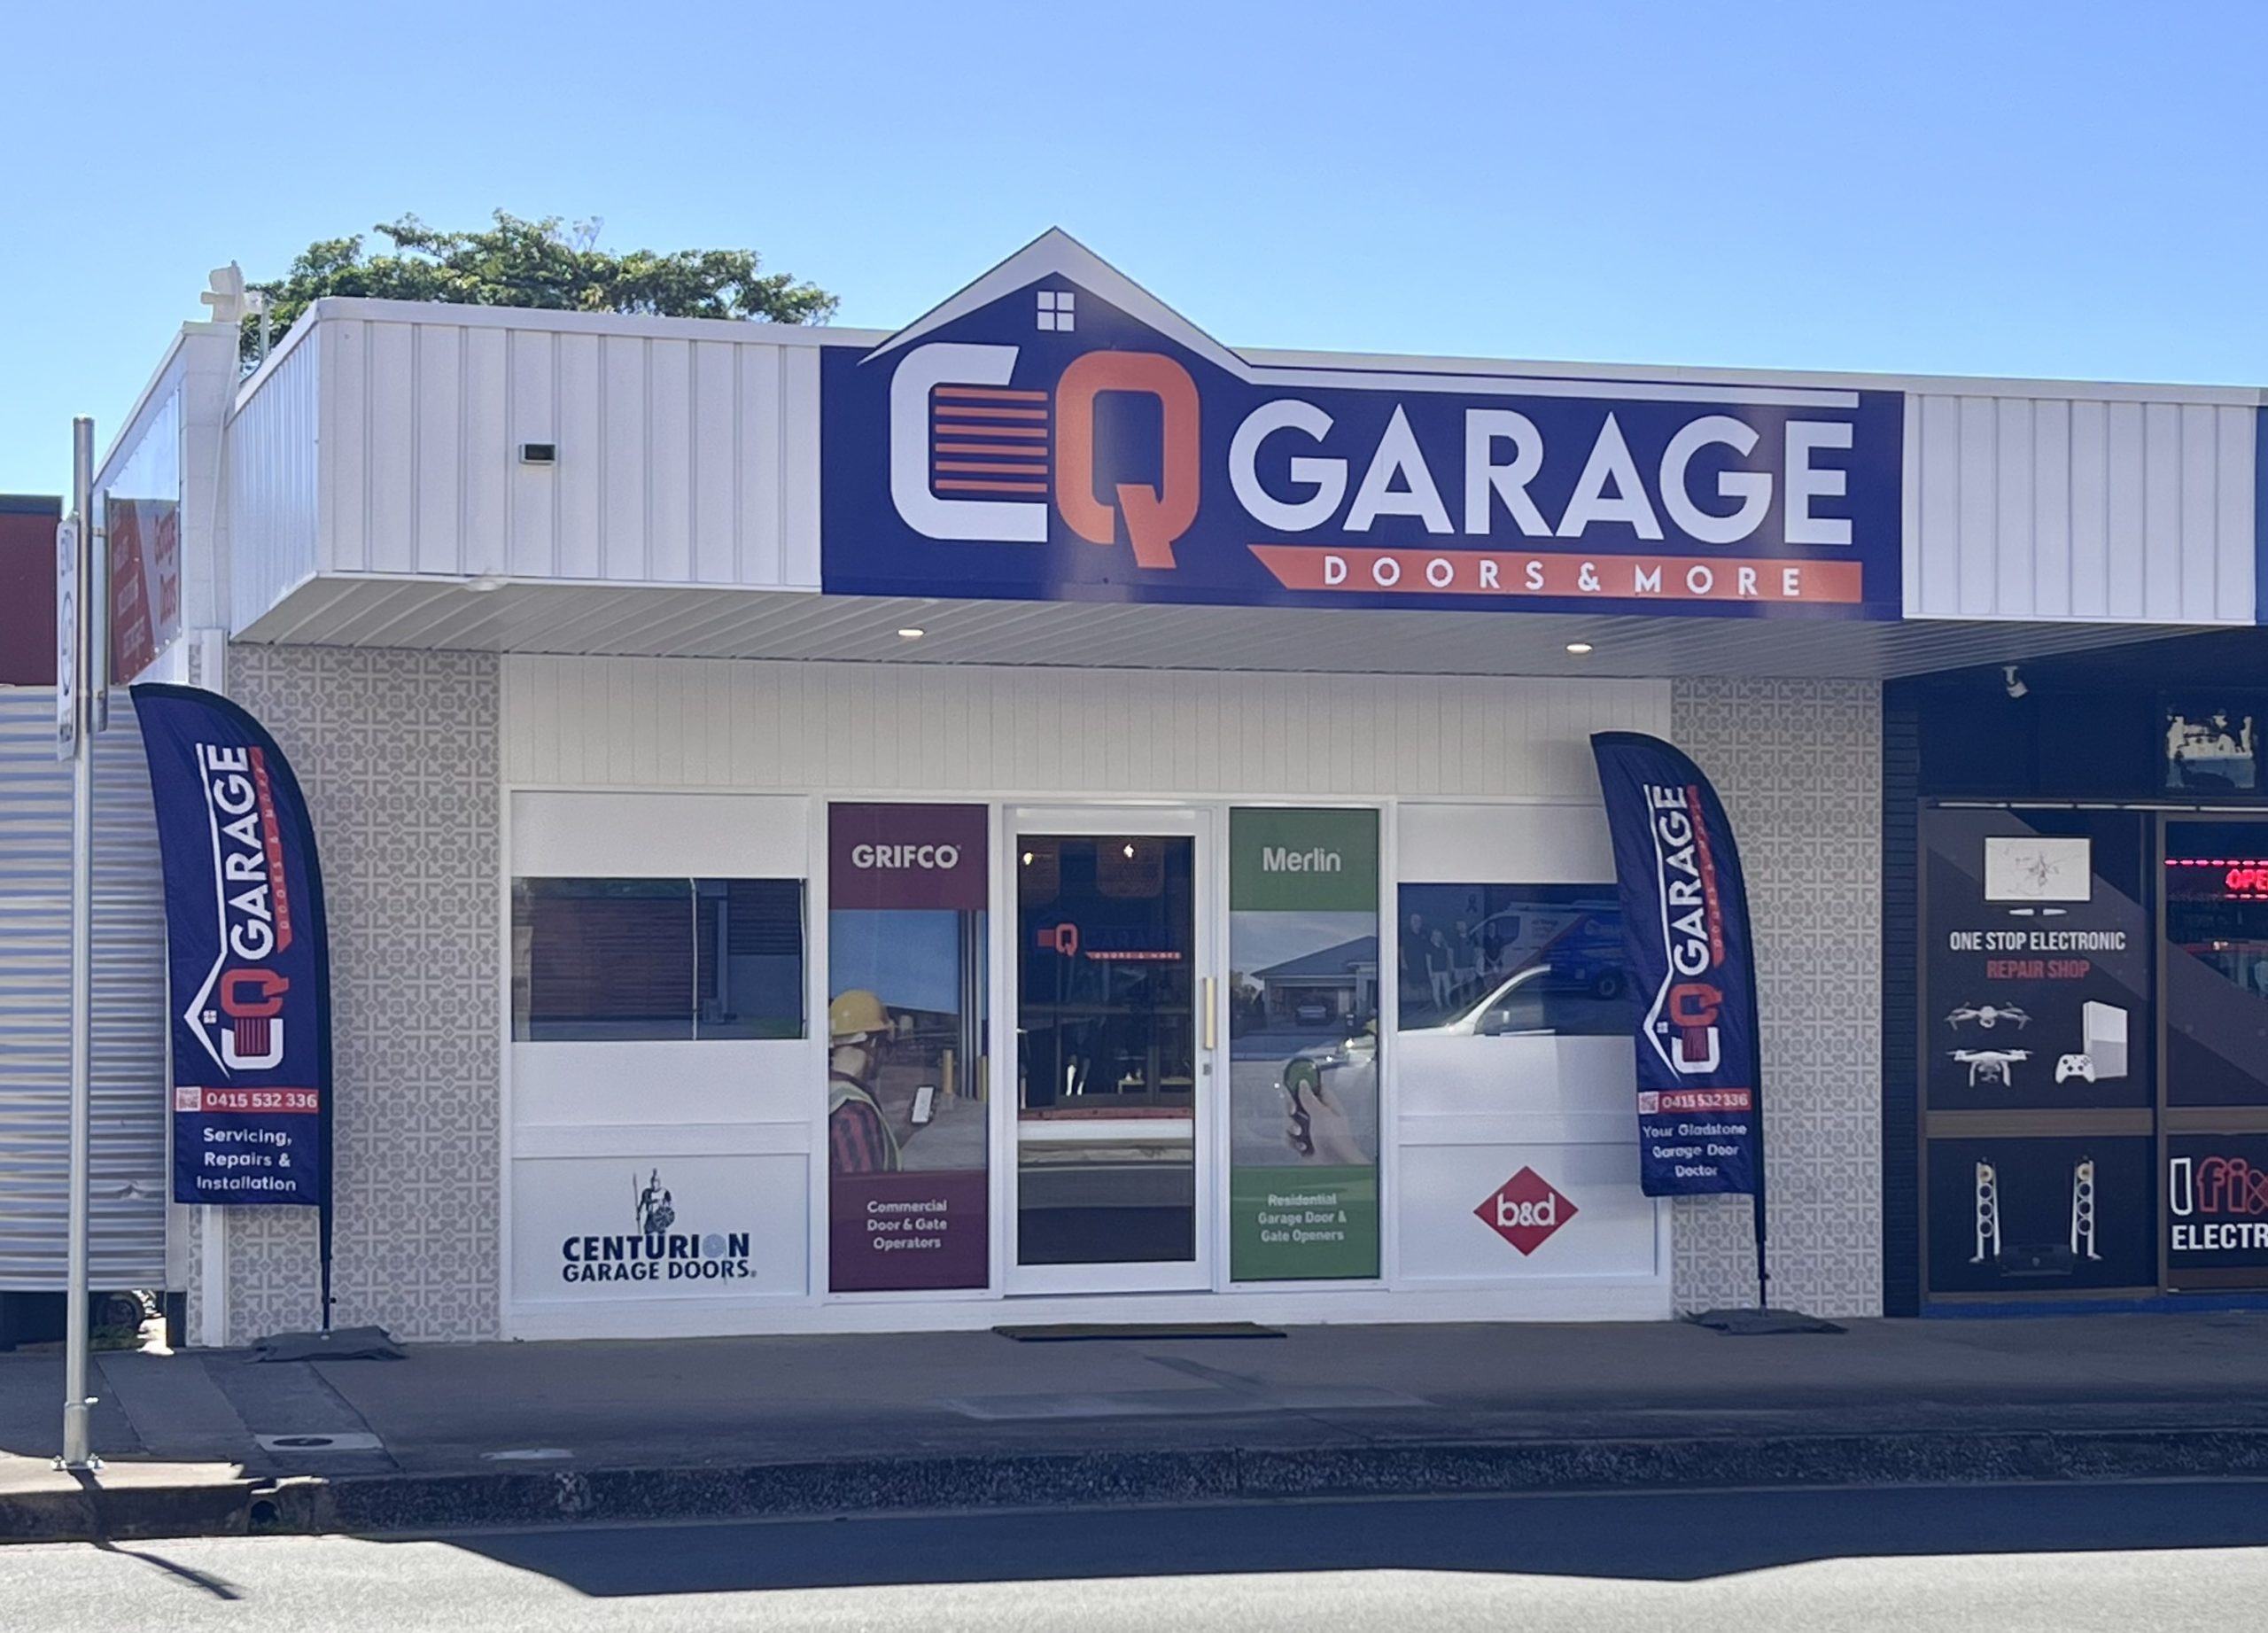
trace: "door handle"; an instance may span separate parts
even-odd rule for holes
[[[1215,977],[1207,976],[1202,979],[1202,1010],[1201,1032],[1203,1047],[1209,1052],[1217,1047],[1217,1030]]]

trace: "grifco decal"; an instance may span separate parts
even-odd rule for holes
[[[822,357],[822,580],[829,592],[1560,610],[1604,604],[1677,612],[1895,617],[1898,603],[1902,408],[1898,393],[1259,365],[1213,341],[1060,233],[1052,233],[873,352],[829,347]]]
[[[951,871],[959,866],[961,856],[959,846],[948,844],[862,844],[852,846],[850,854],[852,867],[863,869],[914,869]]]
[[[634,1229],[627,1233],[570,1235],[561,1242],[561,1280],[571,1283],[734,1282],[751,1279],[751,1233],[679,1230],[674,1197],[656,1167],[642,1182],[633,1173],[631,1181]]]
[[[1666,743],[1638,734],[1608,733],[1592,737],[1612,837],[1629,967],[1648,1003],[1637,1023],[1635,1060],[1643,1186],[1648,1195],[1756,1192],[1761,1171],[1755,997],[1744,883],[1731,830],[1712,785],[1689,758]]]

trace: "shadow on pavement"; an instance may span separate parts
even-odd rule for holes
[[[144,1563],[164,1575],[200,1590],[220,1601],[237,1601],[245,1597],[242,1589],[227,1579],[193,1567],[143,1548],[126,1547],[106,1540],[98,1540],[89,1544],[97,1551]]]
[[[448,1536],[449,1544],[598,1596],[829,1587],[1374,1570],[1479,1572],[1685,1582],[1826,1559],[2268,1546],[2268,1484],[2200,1482],[2075,1487],[1897,1488],[1246,1504],[1195,1508],[1018,1512],[549,1530]]]

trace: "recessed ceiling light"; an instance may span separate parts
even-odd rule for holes
[[[910,641],[918,640],[923,637],[927,632],[921,627],[908,626],[897,628],[897,634],[901,639]]]
[[[1567,643],[1565,649],[1570,654],[1579,656],[1588,655],[1595,649],[1591,642],[1573,642]]]

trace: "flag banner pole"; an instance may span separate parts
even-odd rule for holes
[[[200,688],[145,682],[131,688],[149,766],[165,884],[172,1041],[173,1197],[176,1202],[229,1206],[310,1206],[318,1209],[319,1320],[328,1333],[332,1307],[333,1066],[330,944],[316,840],[302,789],[285,756],[264,727],[235,703]]]
[[[1751,1198],[1756,1260],[1757,1308],[1705,1312],[1697,1319],[1727,1331],[1840,1330],[1798,1313],[1774,1310],[1769,1295],[1759,995],[1746,878],[1729,820],[1711,780],[1682,750],[1644,734],[1610,732],[1591,738],[1608,820],[1632,983],[1640,1008],[1634,1032],[1641,1188],[1650,1198],[1742,1194]]]

